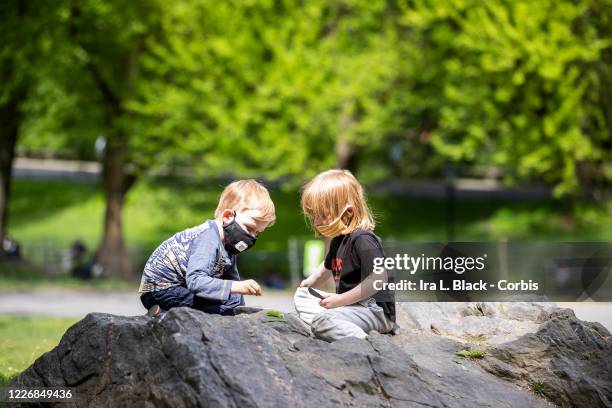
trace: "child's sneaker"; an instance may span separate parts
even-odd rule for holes
[[[147,312],[147,316],[152,317],[156,317],[160,315],[162,311],[161,307],[159,305],[155,305],[150,308],[149,308]]]

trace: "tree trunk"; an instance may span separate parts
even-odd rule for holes
[[[125,196],[135,181],[135,177],[127,171],[126,167],[129,163],[128,152],[129,146],[127,133],[122,128],[121,123],[127,114],[123,108],[122,101],[130,98],[134,88],[134,82],[138,72],[138,60],[141,50],[142,38],[137,37],[133,43],[125,65],[126,69],[125,78],[122,88],[123,92],[120,96],[114,94],[112,88],[104,78],[100,69],[90,61],[86,66],[91,73],[98,88],[105,101],[111,126],[103,161],[103,185],[106,201],[103,236],[101,245],[98,251],[98,263],[102,266],[104,275],[123,278],[129,280],[133,278],[131,262],[123,234],[122,217],[122,212]],[[73,29],[73,34],[76,35],[77,31]],[[78,14],[78,8],[73,12]]]
[[[127,158],[128,147],[126,138],[119,136],[109,139],[105,152],[103,162],[103,186],[106,199],[106,208],[104,222],[103,240],[98,253],[98,262],[103,268],[103,273],[107,276],[119,277],[127,279],[133,278],[130,259],[124,239],[122,223],[122,210],[126,194],[133,183],[133,177],[127,174],[125,169]]]
[[[355,142],[354,141],[353,129],[354,121],[352,110],[353,101],[350,99],[345,99],[342,104],[342,111],[339,117],[339,135],[334,147],[336,162],[336,168],[346,169],[354,173],[356,173],[358,165],[358,150]]]
[[[350,170],[352,173],[356,173],[358,166],[358,158],[357,149],[355,145],[351,140],[340,139],[336,141],[335,147],[336,167],[337,168]]]
[[[9,99],[4,105],[0,106],[0,259],[4,257],[4,251],[2,243],[3,238],[7,235],[8,211],[12,180],[12,169],[15,153],[15,149],[18,138],[21,119],[20,104],[25,97],[26,91],[25,87],[21,87],[14,90],[10,95]]]

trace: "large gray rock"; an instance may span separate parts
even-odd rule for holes
[[[14,382],[22,385],[75,387],[80,406],[207,406],[266,407],[355,405],[360,406],[462,406],[486,405],[497,398],[510,402],[509,406],[544,406],[543,402],[531,394],[492,376],[489,385],[481,386],[485,371],[474,365],[463,383],[456,383],[418,364],[387,336],[371,335],[367,341],[351,338],[331,344],[313,338],[299,320],[288,314],[286,322],[270,323],[265,313],[227,317],[209,315],[190,309],[175,309],[159,320],[142,317],[129,318],[100,314],[91,314],[67,331],[59,346],[39,359]]]
[[[438,302],[406,302],[397,304],[398,322],[404,331],[424,333],[430,333],[468,343],[489,345],[505,343],[517,339],[526,334],[536,332],[541,324],[548,319],[549,313],[559,308],[549,303],[503,302],[450,302],[446,303]]]
[[[612,407],[612,336],[600,323],[588,323],[580,321],[570,309],[559,309],[550,313],[549,318],[538,328],[537,332],[528,334],[510,342],[491,347],[488,351],[489,357],[482,360],[481,365],[489,372],[518,384],[533,387],[536,383],[542,394],[560,406],[597,407]]]
[[[577,318],[571,309],[561,309],[550,303],[529,303],[525,302],[503,303],[494,302],[438,303],[398,303],[398,319],[404,331],[393,340],[406,351],[413,354],[416,362],[431,369],[448,370],[452,366],[444,353],[438,353],[442,339],[456,341],[455,348],[483,351],[485,358],[473,360],[488,372],[525,389],[531,389],[559,406],[596,407],[612,407],[612,338],[608,330],[598,323],[583,322]],[[462,360],[453,359],[458,365]]]
[[[539,407],[551,406],[550,402],[530,390],[528,378],[532,371],[520,365],[521,341],[531,346],[534,334],[546,329],[548,334],[537,335],[538,341],[547,342],[547,336],[567,335],[564,321],[556,316],[542,315],[539,329],[521,336],[508,343],[490,344],[484,359],[476,361],[456,356],[455,352],[470,345],[457,336],[445,336],[427,329],[406,328],[399,336],[372,334],[365,340],[349,338],[330,344],[312,337],[308,328],[292,314],[285,314],[286,321],[271,322],[265,312],[227,317],[206,314],[192,309],[172,309],[163,318],[123,317],[104,314],[91,314],[68,330],[57,347],[44,355],[13,381],[12,385],[72,387],[76,390],[77,406],[266,407],[390,406],[395,407],[472,407],[476,406]],[[597,400],[602,407],[610,397],[609,363],[580,360],[588,347],[598,345],[591,352],[600,358],[611,350],[610,336],[605,329],[576,320],[574,330],[581,329],[580,338],[598,339],[577,344],[569,339],[564,347],[577,347],[578,355],[564,354],[563,365],[543,361],[549,356],[543,353],[541,364],[533,369],[552,387],[578,378],[585,373],[599,376],[597,383],[590,377],[588,386],[579,386],[574,389],[587,394],[583,399],[566,399],[572,404],[585,407]],[[548,367],[556,367],[557,371],[545,372]],[[533,352],[527,358],[540,359]],[[574,366],[582,371],[573,373]],[[559,344],[560,339],[549,339]]]

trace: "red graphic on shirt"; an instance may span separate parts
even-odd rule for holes
[[[339,280],[342,269],[342,259],[340,258],[334,258],[332,261],[332,271],[334,280]]]

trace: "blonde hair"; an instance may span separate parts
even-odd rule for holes
[[[232,209],[236,211],[257,210],[263,214],[258,217],[253,217],[260,221],[268,222],[270,227],[275,221],[275,207],[267,189],[261,184],[255,180],[251,179],[241,180],[233,182],[225,187],[220,197],[219,202],[214,214],[216,218],[220,220],[223,216],[222,214],[225,209]]]
[[[333,220],[339,217],[350,204],[354,210],[353,216],[342,234],[348,234],[357,229],[374,230],[375,222],[367,202],[362,186],[349,170],[332,169],[321,173],[305,184],[302,191],[301,204],[305,215],[316,233],[316,220],[327,219]]]

